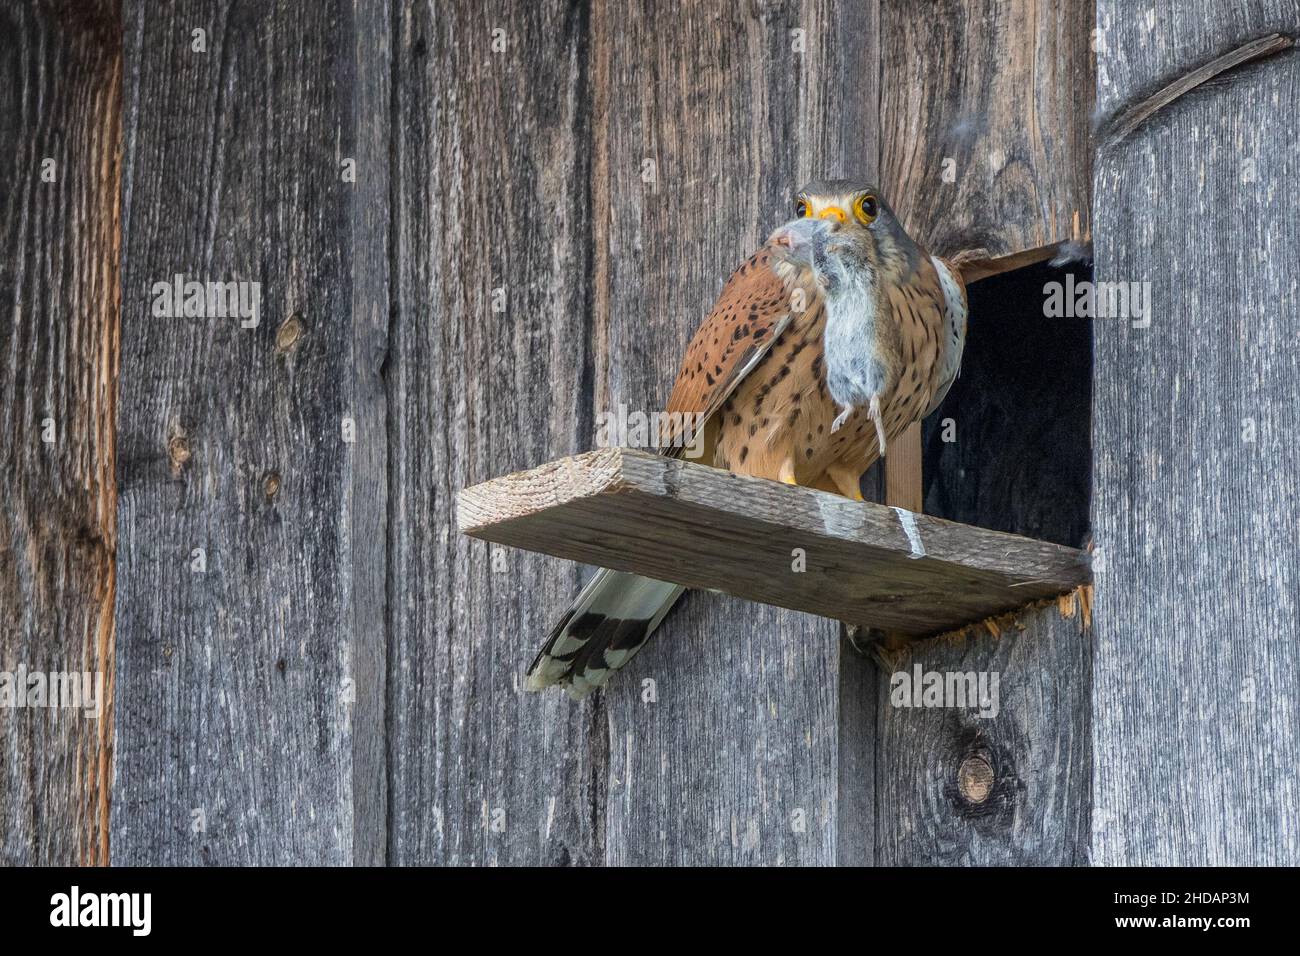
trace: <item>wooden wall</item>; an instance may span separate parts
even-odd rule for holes
[[[119,522],[112,860],[123,863],[387,862],[400,863],[846,863],[941,858],[913,844],[895,802],[942,799],[954,767],[903,773],[919,744],[884,699],[888,678],[830,622],[703,593],[689,597],[652,646],[608,693],[585,704],[520,691],[522,666],[583,575],[547,559],[475,545],[456,534],[449,505],[462,485],[590,446],[600,411],[659,407],[688,336],[732,267],[788,215],[791,189],[815,175],[878,176],[882,143],[912,122],[896,90],[932,72],[930,40],[874,1],[658,9],[550,3],[331,3],[305,21],[297,4],[180,3],[158,11],[129,0],[120,14],[125,51]],[[152,285],[173,277],[261,284],[261,322],[154,315]],[[915,165],[886,183],[901,207],[921,209],[929,171]],[[1040,38],[1015,39],[1010,20],[994,20],[979,39],[1032,60]],[[1035,188],[1068,205],[1076,188],[1040,176],[1011,220],[1034,215]],[[1013,130],[1004,114],[978,120],[983,135],[1005,145]],[[975,108],[970,96],[935,117],[934,135]],[[1013,246],[1052,230],[1025,219],[1023,235],[1002,233]],[[880,60],[882,30],[905,38]],[[1058,859],[1034,842],[1023,859]],[[1073,120],[1046,141],[1076,134]]]
[[[1150,283],[1152,310],[1149,328],[1118,319],[1097,320],[1093,513],[1098,554],[1094,680],[1093,861],[1102,864],[1297,864],[1300,860],[1300,719],[1295,690],[1300,681],[1300,616],[1296,594],[1297,476],[1300,472],[1300,368],[1295,335],[1300,279],[1300,211],[1294,186],[1300,173],[1300,58],[1293,50],[1228,72],[1174,100],[1120,141],[1112,120],[1202,64],[1273,31],[1300,32],[1300,6],[1292,1],[1220,6],[1207,18],[1201,5],[1158,3],[1145,10],[1100,0],[1097,21],[1105,27],[1099,89],[1103,137],[1097,163],[1097,280]]]
[[[595,415],[619,405],[652,411],[668,391],[684,344],[727,273],[788,211],[790,189],[815,175],[877,176],[882,135],[917,135],[913,104],[876,93],[876,74],[897,90],[952,71],[931,61],[931,37],[903,27],[902,10],[867,4],[706,11],[698,4],[613,16],[597,4],[591,16],[522,21],[525,31],[554,45],[487,55],[462,41],[518,22],[518,10],[496,5],[465,19],[403,17],[399,47],[426,38],[431,55],[399,70],[396,111],[419,121],[399,132],[399,307],[393,370],[405,432],[436,431],[438,409],[454,409],[453,438],[398,478],[397,491],[424,520],[395,527],[394,567],[441,598],[393,622],[397,672],[426,674],[416,695],[394,676],[395,859],[668,863],[1077,860],[1086,823],[1085,758],[1076,756],[1059,776],[1049,755],[1079,750],[1087,736],[1085,685],[1043,708],[1040,685],[1086,658],[1081,616],[1066,622],[1051,608],[1022,640],[971,644],[973,657],[1011,672],[1017,700],[1001,724],[1004,776],[1030,780],[995,797],[1007,808],[992,842],[957,814],[940,850],[914,842],[915,806],[948,806],[968,733],[937,748],[929,723],[895,712],[887,703],[888,676],[825,621],[712,595],[689,595],[654,643],[600,699],[582,706],[520,694],[519,659],[578,587],[580,575],[537,555],[500,553],[456,537],[447,505],[455,488],[589,446]],[[1016,17],[988,16],[975,44],[1023,64],[1016,81],[1040,91],[1046,118],[1032,143],[1020,131],[1013,109],[989,110],[981,101],[984,77],[926,129],[941,141],[949,124],[978,128],[963,139],[963,177],[950,204],[1019,172],[1018,186],[968,214],[964,232],[915,227],[944,252],[956,235],[999,253],[1070,237],[1087,202],[1087,156],[1069,152],[1086,137],[1086,114],[1058,109],[1092,81],[1085,32],[1069,53],[1078,61],[1057,69],[1072,29],[1053,7],[1044,35],[1019,36]],[[1075,460],[1086,462],[1087,352],[1062,354],[1083,391],[1070,391]],[[887,188],[905,208],[940,184],[939,153],[932,168],[911,167]],[[1027,495],[1017,530],[1041,534],[1057,517],[1055,484]],[[884,64],[876,52],[888,16],[904,38]],[[1058,443],[1018,445],[1016,462],[1048,460]],[[1075,484],[1066,512],[1086,516],[1086,485]],[[414,321],[410,306],[432,301],[433,323]],[[1071,175],[1060,181],[1045,166],[1068,155]],[[419,772],[437,778],[432,797],[410,782]],[[998,149],[1007,160],[982,166],[975,159]],[[493,289],[503,290],[505,311],[491,312]],[[465,356],[449,364],[445,351],[457,343]],[[503,834],[490,827],[495,810],[507,823]],[[438,550],[422,543],[426,519]]]
[[[306,22],[295,5],[177,4],[158,14],[129,1],[121,15],[126,58],[120,448],[113,853],[115,862],[268,862],[825,863],[931,859],[894,805],[942,798],[955,766],[904,772],[922,745],[886,702],[887,675],[849,645],[837,624],[713,595],[692,595],[632,669],[603,696],[583,705],[521,693],[518,677],[535,643],[581,581],[579,571],[533,555],[491,552],[456,535],[449,504],[459,486],[590,446],[600,411],[659,406],[690,332],[730,269],[788,214],[791,189],[814,175],[876,176],[883,137],[906,136],[913,106],[897,97],[933,71],[931,43],[892,6],[864,2],[709,9],[693,3],[666,12],[550,4],[332,4]],[[189,279],[260,283],[261,322],[154,316],[152,286],[179,273]],[[1006,115],[982,115],[969,95],[934,115],[926,136],[975,121],[965,157],[1014,136]],[[1040,177],[1018,193],[1011,247],[1057,235],[1033,217],[1039,191],[1069,205],[1076,185]],[[900,207],[922,209],[932,171],[915,164],[885,180]],[[1031,62],[1040,38],[1015,39],[1010,20],[991,20],[977,39]],[[968,235],[984,236],[989,206],[968,216]],[[882,63],[878,36],[893,28],[902,39]],[[918,220],[915,229],[938,247],[951,236]],[[1038,841],[1022,857],[1056,860]],[[356,159],[355,183],[341,176],[344,160]]]
[[[942,255],[977,249],[996,256],[1088,236],[1091,160],[1090,117],[1093,97],[1092,3],[1067,0],[940,0],[920,6],[910,0],[882,0],[882,182],[908,230]]]
[[[394,115],[403,119],[394,129],[394,300],[386,378],[394,443],[389,480],[393,518],[388,546],[394,583],[389,610],[390,861],[394,863],[598,863],[597,768],[589,741],[600,733],[590,714],[556,699],[523,695],[519,654],[547,625],[548,597],[573,585],[572,570],[525,554],[492,554],[460,537],[452,523],[454,493],[466,482],[583,446],[590,428],[592,259],[589,24],[578,8],[545,2],[511,7],[499,4],[405,5],[396,11]],[[492,53],[493,29],[505,29],[505,52]]]
[[[1170,2],[1146,12],[1099,0],[1095,42],[1090,5],[1056,0],[945,1],[927,18],[900,0],[796,0],[735,5],[333,0],[319,4],[125,1],[124,6],[0,3],[1,118],[0,423],[0,668],[102,669],[114,686],[111,721],[0,711],[0,861],[155,863],[1025,863],[1296,862],[1293,582],[1295,363],[1285,324],[1296,303],[1295,129],[1259,122],[1296,98],[1293,53],[1243,68],[1179,98],[1117,144],[1112,117],[1231,46],[1300,22],[1293,3],[1264,2],[1214,18],[1215,30]],[[688,596],[653,643],[604,694],[583,703],[521,692],[522,670],[587,571],[460,537],[450,511],[461,486],[592,446],[599,412],[659,407],[685,342],[729,271],[788,215],[790,190],[808,178],[844,174],[876,177],[917,236],[938,252],[1004,252],[1090,235],[1096,208],[1096,278],[1153,282],[1153,326],[1095,322],[1095,373],[1086,323],[1046,328],[1037,315],[1049,268],[974,290],[967,369],[926,433],[927,511],[1078,545],[1092,528],[1101,557],[1091,631],[1082,599],[872,659],[831,622],[706,593]],[[890,707],[889,671],[913,666],[1001,674],[998,718]],[[261,321],[154,315],[152,285],[178,273],[197,280],[260,282]],[[43,156],[58,160],[57,183],[39,183]]]
[[[114,425],[117,382],[121,53],[119,15],[115,2],[68,4],[5,0],[0,9],[0,379],[0,671],[99,673],[107,699],[97,720],[69,710],[0,709],[0,865],[103,863],[107,859],[113,675]]]
[[[321,5],[305,18],[299,4],[127,3],[123,13],[126,63],[121,392],[118,425],[119,507],[116,728],[111,851],[114,864],[362,863],[384,860],[384,752],[387,440],[383,371],[388,325],[388,20],[370,3]],[[155,316],[153,285],[177,274],[193,280],[260,282],[260,320]],[[356,183],[342,176],[347,158],[356,159]],[[205,30],[206,52],[196,51],[194,30]]]

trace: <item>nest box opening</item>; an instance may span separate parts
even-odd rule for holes
[[[1052,282],[1066,283],[1072,273],[1074,285],[1093,279],[1091,262],[1079,261],[1058,266],[1042,263],[988,278],[969,286],[969,327],[960,375],[942,404],[922,425],[924,513],[962,523],[1077,548],[1084,547],[1090,531],[1092,358],[1092,330],[1090,318],[1048,317],[1044,308]]]

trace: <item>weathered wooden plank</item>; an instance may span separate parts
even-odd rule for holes
[[[707,4],[691,2],[592,5],[595,168],[594,411],[658,410],[668,394],[687,341],[729,273],[790,215],[792,191],[813,176],[874,176],[877,162],[876,0],[808,0],[788,3]],[[838,625],[806,615],[753,605],[725,596],[694,592],[683,599],[653,640],[594,706],[609,739],[606,861],[615,864],[696,863],[828,864],[854,848],[839,843],[837,771],[841,746],[837,704],[841,668],[871,665],[839,656]],[[573,592],[555,593],[546,607],[558,614]],[[795,541],[786,541],[784,570],[789,573]]]
[[[393,515],[388,495],[394,431],[390,423],[385,362],[389,356],[392,264],[391,227],[393,10],[388,2],[353,0],[340,7],[340,27],[352,47],[341,50],[334,83],[352,99],[339,130],[338,148],[343,157],[356,160],[351,193],[340,197],[347,211],[342,267],[350,273],[350,352],[341,357],[351,391],[338,428],[344,440],[341,516],[347,556],[341,564],[342,599],[352,611],[338,636],[344,655],[343,697],[350,710],[352,863],[364,866],[382,865],[388,861],[388,654],[389,602],[388,527]]]
[[[126,74],[122,370],[119,416],[119,558],[116,737],[112,861],[127,864],[371,863],[384,858],[384,782],[376,734],[383,723],[385,430],[379,379],[388,317],[386,253],[388,9],[372,2],[319,4],[306,18],[299,3],[127,3],[124,14]],[[258,317],[161,316],[155,284],[179,275],[197,282],[258,282]]]
[[[1002,255],[1086,236],[1089,226],[1090,166],[1089,109],[1094,84],[1092,52],[1093,4],[1071,0],[947,0],[926,5],[923,15],[910,0],[883,0],[881,5],[882,75],[889,78],[881,89],[882,184],[910,233],[939,255],[974,249]]]
[[[883,96],[882,109],[884,189],[916,236],[938,253],[977,249],[999,256],[1088,235],[1091,170],[1090,111],[1093,83],[1092,4],[1052,0],[986,0],[933,4],[919,17],[915,4],[891,1],[882,5]],[[884,668],[878,700],[877,804],[880,814],[875,859],[879,864],[1071,864],[1085,858],[1088,813],[1088,642],[1081,613],[1065,620],[1052,605],[1019,614],[997,638],[978,628],[961,638],[897,648],[898,662]],[[1061,271],[1038,266],[970,285],[970,320],[962,373],[941,408],[924,424],[925,513],[1071,546],[1082,546],[1088,530],[1091,354],[1087,321],[1043,318],[1045,284],[1065,278]],[[969,708],[902,708],[891,705],[890,677],[919,664],[923,671],[997,674],[1002,697],[999,714],[985,719]]]
[[[1234,70],[1172,102],[1098,160],[1096,274],[1099,281],[1148,282],[1152,309],[1149,327],[1119,318],[1095,321],[1095,537],[1100,560],[1095,610],[1093,862],[1146,865],[1297,864],[1300,860],[1300,716],[1295,693],[1300,677],[1295,529],[1300,523],[1300,355],[1294,342],[1300,285],[1300,218],[1294,185],[1300,175],[1300,55],[1290,52]],[[1231,47],[1300,15],[1295,3],[1185,4],[1176,15],[1164,4],[1149,18],[1123,4],[1100,0],[1098,20],[1109,28],[1100,73],[1112,79],[1112,112]]]
[[[1091,739],[1088,725],[1091,654],[1084,613],[1075,596],[1066,596],[1067,618],[1055,602],[958,635],[906,645],[882,660],[886,687],[911,688],[918,674],[963,675],[966,687],[983,688],[987,693],[964,706],[911,707],[885,689],[882,693],[877,759],[879,814],[896,825],[878,827],[877,866],[1080,865],[1087,862]]]
[[[393,433],[389,740],[391,792],[390,861],[403,864],[589,864],[601,862],[605,730],[589,707],[574,707],[564,696],[526,694],[521,680],[534,646],[544,641],[557,598],[577,590],[577,572],[551,560],[472,542],[452,531],[455,490],[503,471],[590,446],[594,432],[590,400],[593,361],[592,198],[590,29],[587,6],[558,2],[456,0],[437,4],[405,3],[400,6],[394,91],[395,313],[387,378]]]
[[[29,686],[18,674],[78,673],[99,684],[96,713],[81,709],[41,710],[0,706],[0,866],[107,863],[112,714],[115,507],[113,426],[118,354],[118,203],[120,172],[121,43],[118,5],[0,2],[0,240],[0,500],[0,668],[10,693],[26,697]]]
[[[463,533],[500,543],[742,597],[911,636],[935,635],[1073,589],[1089,580],[1085,556],[1076,549],[954,523],[812,489],[794,487],[640,451],[609,449],[572,457],[465,489],[458,496],[457,521]],[[806,551],[806,569],[791,568],[794,547]]]

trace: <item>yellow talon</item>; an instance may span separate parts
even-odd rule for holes
[[[793,486],[797,485],[796,479],[792,476],[783,476],[779,479],[782,483]]]

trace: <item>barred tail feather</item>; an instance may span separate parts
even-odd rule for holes
[[[563,686],[572,697],[581,698],[605,683],[613,672],[626,664],[642,648],[685,589],[680,586],[627,573],[601,569],[586,586],[553,630],[527,672],[526,689],[535,691],[553,685]]]

